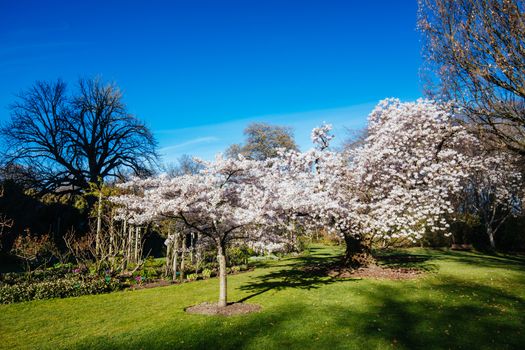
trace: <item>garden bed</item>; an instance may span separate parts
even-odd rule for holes
[[[189,307],[185,309],[186,312],[192,314],[217,315],[226,316],[230,316],[250,313],[257,312],[261,310],[261,306],[256,304],[236,303],[231,303],[224,307],[219,307],[217,303],[210,303],[206,302],[204,303]]]

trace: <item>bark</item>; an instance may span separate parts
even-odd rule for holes
[[[113,210],[110,215],[111,215],[110,220],[110,224],[109,231],[110,235],[109,252],[109,256],[112,257],[113,257],[114,239],[114,221]]]
[[[99,190],[98,203],[97,214],[97,218],[96,235],[95,250],[97,254],[100,254],[100,238],[101,234],[102,216],[102,190]]]
[[[139,249],[140,231],[140,227],[136,227],[135,235],[134,250],[134,262],[137,263],[139,262]]]
[[[227,306],[227,283],[226,264],[225,247],[219,243],[218,246],[218,253],[217,258],[219,265],[219,282],[220,286],[218,307],[223,307]]]
[[[186,236],[184,233],[182,241],[181,258],[180,281],[183,282],[184,280],[185,261],[186,249]]]
[[[173,246],[173,265],[172,269],[173,273],[173,281],[176,281],[177,272],[178,258],[178,235],[176,232],[175,235]]]
[[[487,232],[489,239],[490,245],[492,249],[493,249],[497,248],[495,247],[494,232],[490,226],[489,224],[487,227]]]
[[[127,256],[126,258],[129,264],[131,262],[132,246],[132,241],[133,237],[132,235],[133,231],[133,228],[130,224],[128,231],[127,251]]]
[[[374,263],[374,259],[371,253],[371,242],[363,237],[358,236],[354,236],[349,233],[345,233],[344,236],[346,247],[345,254],[343,260],[343,264],[350,267],[355,268],[365,267],[369,265]]]

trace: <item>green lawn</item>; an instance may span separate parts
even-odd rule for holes
[[[29,302],[10,305],[0,305],[0,348],[57,349],[121,349],[187,348],[210,349],[382,349],[389,348],[412,349],[516,349],[525,347],[525,260],[511,256],[507,257],[443,251],[411,250],[423,260],[419,263],[429,271],[425,276],[414,280],[395,281],[363,279],[335,280],[304,273],[298,268],[306,264],[318,263],[331,259],[339,251],[332,247],[313,246],[309,255],[270,262],[254,271],[229,277],[230,301],[242,300],[263,305],[261,313],[229,317],[190,315],[183,312],[185,307],[206,301],[214,301],[218,293],[217,279],[158,288],[82,297]]]

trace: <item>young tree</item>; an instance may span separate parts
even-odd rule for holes
[[[120,186],[136,193],[114,197],[113,201],[123,206],[123,214],[131,215],[130,223],[142,223],[167,218],[172,218],[184,224],[187,228],[197,232],[215,247],[219,264],[219,273],[220,289],[218,306],[222,307],[227,305],[226,249],[232,240],[241,239],[246,242],[250,241],[271,242],[279,239],[279,237],[271,237],[264,231],[246,228],[263,222],[267,218],[266,209],[269,204],[269,196],[259,180],[264,172],[261,162],[242,158],[236,159],[225,159],[219,156],[214,162],[203,162],[205,168],[199,173],[179,176],[174,178],[162,177],[141,180],[137,179],[126,183]]]
[[[12,114],[10,122],[4,125],[0,131],[4,144],[4,160],[7,165],[16,164],[29,168],[37,177],[37,185],[43,192],[52,191],[61,188],[61,192],[79,192],[87,188],[89,183],[96,183],[109,177],[117,177],[124,171],[132,170],[136,173],[143,173],[156,158],[156,143],[149,129],[140,120],[129,114],[122,100],[122,92],[113,84],[105,84],[99,79],[79,80],[78,88],[73,95],[67,95],[66,84],[60,80],[56,82],[37,82],[29,89],[19,94],[18,99],[11,107]]]
[[[525,37],[525,2],[521,0],[419,0],[419,18],[418,25],[425,38],[424,55],[430,69],[437,76],[444,97],[460,103],[464,113],[476,123],[482,133],[495,136],[495,140],[521,155],[525,154],[525,54],[523,38]]]

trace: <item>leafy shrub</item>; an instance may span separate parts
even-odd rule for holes
[[[228,265],[230,266],[234,266],[238,265],[245,264],[248,262],[249,258],[257,254],[255,252],[253,249],[245,246],[241,246],[239,247],[233,247],[229,248],[227,252],[228,260]]]
[[[82,279],[78,276],[71,276],[52,280],[38,282],[28,281],[10,285],[6,284],[0,286],[0,304],[6,304],[31,300],[55,298],[61,298],[84,295],[105,293],[121,289],[121,285],[118,280],[98,277]]]
[[[203,278],[204,279],[208,279],[210,278],[212,274],[212,270],[208,269],[204,269],[201,274]]]
[[[186,277],[187,280],[189,281],[193,281],[197,280],[198,275],[194,273],[190,274],[189,273]]]

